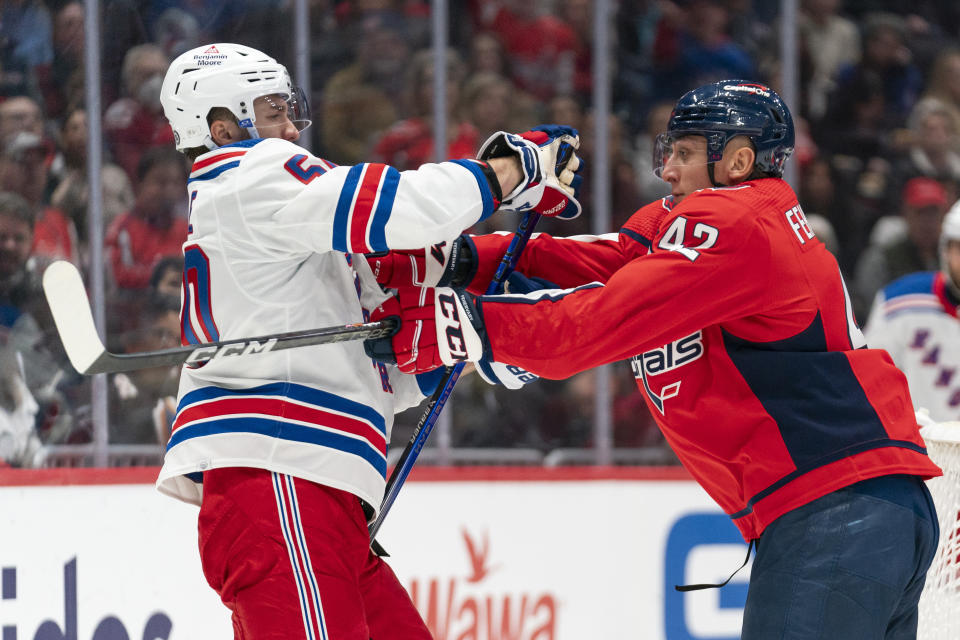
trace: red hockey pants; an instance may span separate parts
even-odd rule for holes
[[[349,493],[282,474],[251,468],[224,468],[204,473],[204,494],[198,522],[201,561],[206,579],[232,612],[235,640],[430,640],[430,633],[394,573],[385,562],[370,552],[367,525],[359,499]]]

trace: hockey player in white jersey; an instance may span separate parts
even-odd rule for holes
[[[181,321],[184,345],[360,322],[386,298],[362,254],[392,249],[416,248],[452,238],[501,207],[564,214],[579,211],[567,171],[559,178],[547,156],[562,142],[577,146],[576,131],[528,144],[486,162],[457,159],[402,172],[378,163],[339,167],[293,144],[310,121],[306,102],[283,66],[259,51],[226,42],[192,49],[173,61],[164,80],[161,100],[178,148],[194,162],[188,185],[191,225],[185,242]],[[347,342],[216,360],[182,372],[176,417],[157,484],[159,491],[199,506],[200,555],[206,579],[232,611],[236,639],[421,640],[431,636],[390,567],[369,551],[367,522],[374,517],[384,492],[387,446],[394,413],[421,401],[437,384],[439,372],[413,376],[368,359],[360,342]]]
[[[906,375],[915,408],[925,408],[936,422],[960,420],[960,321],[957,316],[960,305],[960,200],[952,207],[943,220],[940,238],[940,271],[913,272],[888,284],[878,292],[868,318],[865,334],[869,347],[887,349],[896,364]]]

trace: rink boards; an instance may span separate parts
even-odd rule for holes
[[[742,563],[747,548],[730,522],[682,469],[587,469],[426,468],[417,470],[400,495],[378,538],[391,554],[390,561],[438,640],[736,639],[750,566],[735,576],[727,587],[684,594],[673,589],[676,584],[722,581]],[[7,640],[227,640],[233,637],[228,613],[201,575],[196,540],[196,508],[158,494],[152,485],[157,469],[0,471],[0,638]]]

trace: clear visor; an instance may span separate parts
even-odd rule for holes
[[[657,136],[653,150],[652,168],[655,174],[662,179],[663,170],[669,165],[684,166],[707,165],[707,144],[705,136],[694,134],[687,134],[676,136],[669,133],[662,133]]]
[[[299,133],[311,125],[312,121],[309,103],[302,89],[298,87],[292,87],[290,95],[282,94],[272,94],[258,97],[254,102],[256,117],[253,121],[241,122],[241,126],[254,127],[261,135],[266,131],[273,128],[285,127],[291,122]]]

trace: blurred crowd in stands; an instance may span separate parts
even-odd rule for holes
[[[38,285],[44,266],[56,258],[74,261],[86,275],[102,267],[107,281],[107,345],[115,351],[156,349],[179,345],[180,247],[187,229],[189,167],[176,151],[158,100],[162,77],[171,58],[205,42],[232,41],[260,48],[294,70],[291,4],[259,0],[101,0],[104,264],[91,264],[87,177],[88,114],[84,104],[84,8],[77,0],[8,0],[0,4],[0,457],[17,466],[42,465],[47,445],[91,442],[90,381],[79,376],[66,360]],[[952,0],[801,0],[798,25],[800,100],[792,106],[799,135],[795,154],[800,200],[818,235],[837,256],[862,323],[878,288],[904,273],[936,268],[940,218],[960,195],[960,4]],[[560,235],[590,233],[593,153],[593,4],[591,0],[468,0],[450,3],[446,157],[470,157],[494,130],[520,131],[546,121],[580,128],[587,166],[582,197],[586,214],[571,222],[546,221],[539,230]],[[779,2],[762,0],[614,0],[610,39],[598,48],[610,55],[613,92],[609,147],[613,233],[640,206],[670,192],[651,171],[652,139],[665,128],[672,104],[684,91],[707,81],[737,77],[781,86]],[[405,170],[435,159],[430,4],[427,0],[310,0],[310,82],[314,123],[302,141],[317,154],[341,165],[380,160]],[[493,388],[472,376],[462,382],[452,402],[453,447],[590,448],[593,444],[594,372],[563,381],[542,381],[517,393]],[[109,380],[110,443],[161,445],[169,431],[178,372],[162,369],[114,375]],[[624,362],[614,364],[612,374],[614,441],[616,447],[666,449]],[[494,217],[487,221],[509,230],[512,221]],[[418,410],[398,426],[415,422]]]

